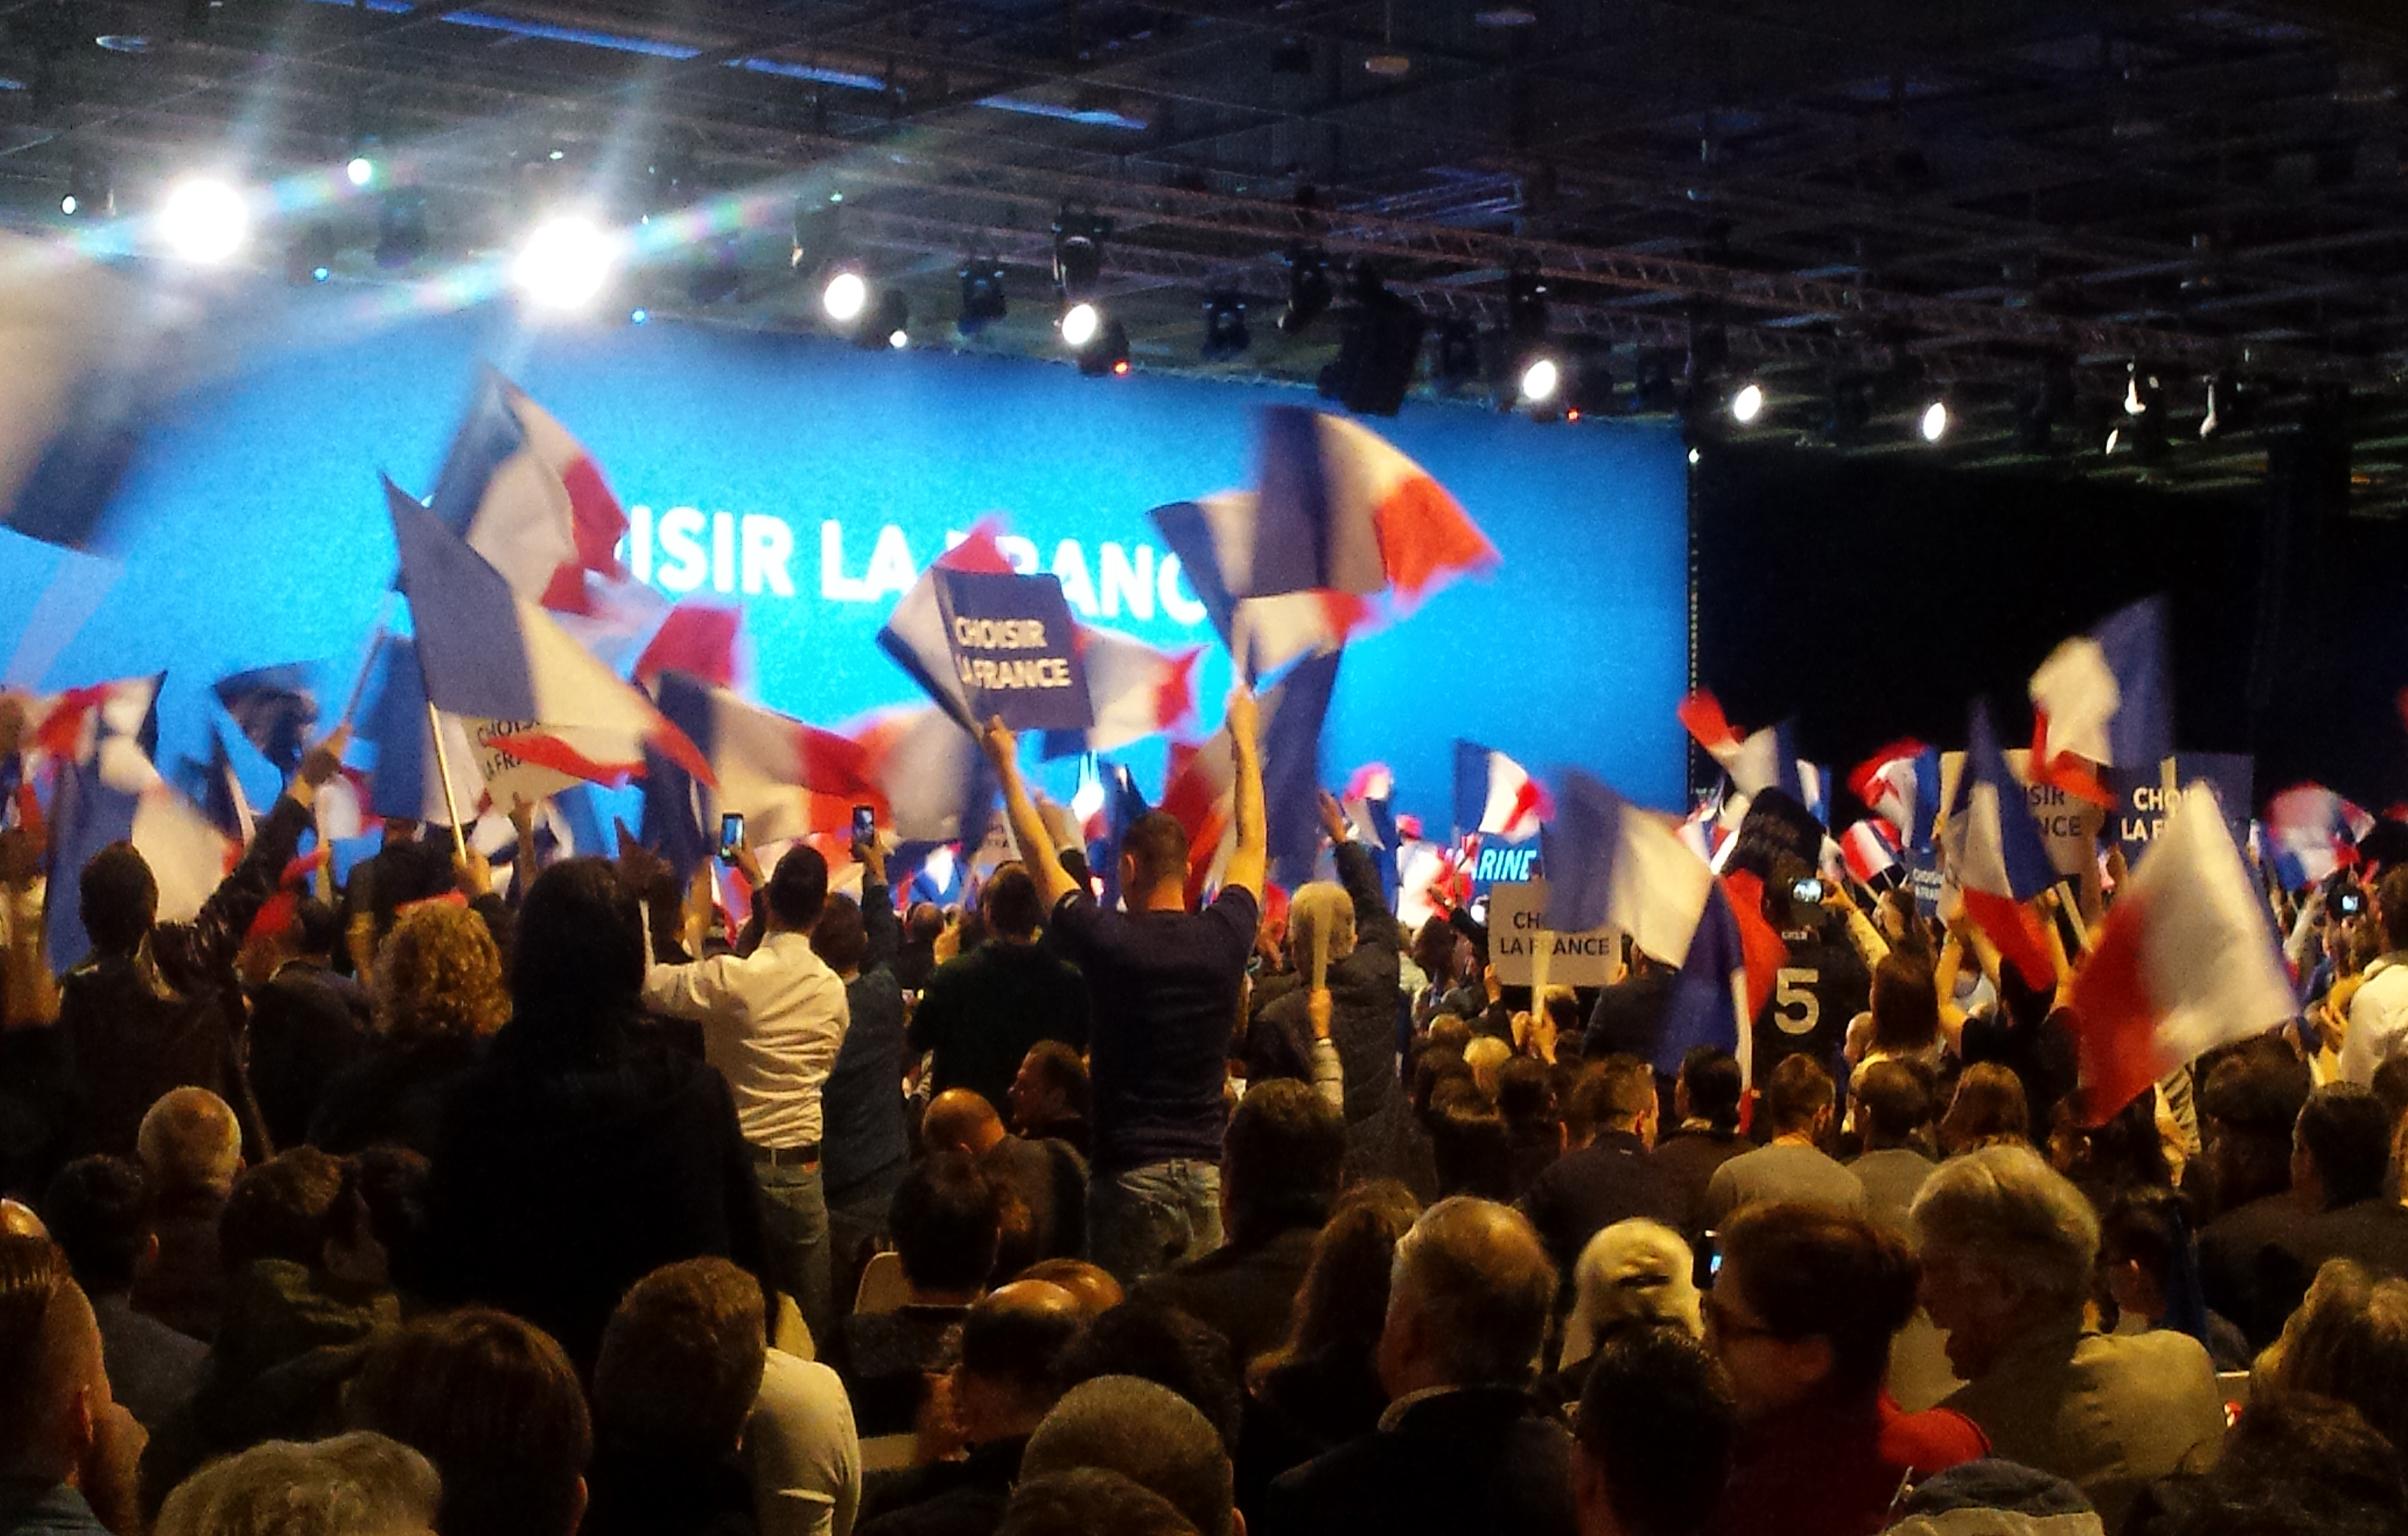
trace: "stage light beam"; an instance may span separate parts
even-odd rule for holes
[[[1102,326],[1101,313],[1093,304],[1082,302],[1072,305],[1062,313],[1059,323],[1060,336],[1065,344],[1075,349],[1083,349],[1093,342]]]
[[[579,310],[591,304],[609,283],[617,264],[617,253],[609,236],[585,214],[563,213],[548,216],[532,230],[512,262],[511,280],[524,299],[540,308],[563,312]]]
[[[1519,380],[1519,394],[1525,403],[1536,405],[1546,403],[1554,397],[1561,383],[1561,371],[1556,361],[1551,357],[1541,356],[1532,360],[1524,367]]]
[[[183,178],[172,186],[158,212],[158,227],[168,252],[179,259],[195,265],[216,266],[230,260],[249,242],[252,215],[244,193],[230,182],[214,176],[194,175]]]
[[[869,301],[869,287],[861,272],[849,268],[840,268],[829,276],[822,289],[821,302],[823,311],[829,319],[840,324],[850,324],[861,316]]]

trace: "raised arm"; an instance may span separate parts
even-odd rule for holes
[[[1225,727],[1233,752],[1235,843],[1221,882],[1224,889],[1243,889],[1259,901],[1267,873],[1267,830],[1258,738],[1258,706],[1252,693],[1241,680],[1230,696]]]
[[[980,740],[1001,785],[1008,820],[1020,858],[1040,888],[1048,913],[1077,887],[1054,853],[1053,841],[1019,771],[1016,736],[997,718],[991,718]]]
[[[886,855],[874,836],[855,844],[854,852],[864,869],[860,903],[867,942],[861,969],[864,974],[881,967],[891,968],[898,957],[903,937],[888,884]]]
[[[255,915],[276,890],[284,870],[296,854],[300,834],[310,826],[317,788],[336,774],[349,733],[347,726],[307,753],[296,776],[267,817],[259,821],[252,842],[235,868],[222,880],[190,923],[160,924],[153,934],[153,953],[163,975],[175,986],[190,987],[223,971],[232,962]]]

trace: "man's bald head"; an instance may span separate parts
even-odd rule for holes
[[[923,1145],[931,1150],[958,1149],[978,1157],[1001,1141],[1006,1133],[998,1112],[984,1097],[968,1089],[948,1089],[936,1095],[925,1112],[922,1129]]]
[[[1077,1298],[1060,1286],[1041,1280],[1020,1280],[996,1290],[973,1305],[964,1321],[954,1383],[955,1412],[966,1437],[975,1445],[1029,1435],[1062,1395],[1060,1363],[1087,1320]]]
[[[78,1465],[91,1442],[97,1417],[110,1401],[96,1321],[90,1305],[73,1279],[65,1255],[45,1238],[12,1234],[0,1236],[0,1476],[54,1482],[64,1480]]]
[[[1105,1376],[1084,1383],[1070,1391],[1036,1429],[1024,1454],[1021,1472],[1023,1481],[1082,1467],[1115,1471],[1164,1498],[1205,1536],[1233,1536],[1233,1468],[1218,1431],[1194,1406],[1164,1387],[1134,1377]]]
[[[1088,1261],[1069,1258],[1057,1258],[1040,1261],[1021,1272],[1020,1280],[1049,1282],[1069,1293],[1080,1307],[1085,1318],[1091,1321],[1118,1306],[1125,1300],[1125,1290],[1110,1272]]]
[[[1524,1385],[1533,1371],[1556,1290],[1557,1274],[1531,1222],[1510,1206],[1460,1195],[1429,1207],[1397,1247],[1389,1309],[1379,1348],[1378,1366],[1391,1397],[1433,1386]]]
[[[187,1085],[164,1094],[145,1114],[138,1130],[137,1153],[156,1191],[163,1196],[195,1191],[228,1195],[242,1162],[240,1128],[232,1109],[217,1093]]]
[[[46,1226],[37,1212],[30,1206],[11,1198],[0,1198],[0,1235],[42,1238],[49,1237]]]

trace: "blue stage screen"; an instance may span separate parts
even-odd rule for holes
[[[1158,645],[1204,645],[1198,734],[1217,723],[1230,669],[1184,582],[1167,578],[1149,507],[1251,482],[1254,408],[1309,397],[1291,390],[1149,375],[1087,380],[1065,365],[928,351],[869,352],[824,339],[669,323],[524,332],[498,307],[363,327],[358,296],[308,290],[275,299],[277,334],[318,340],[260,350],[151,431],[122,496],[130,535],[111,564],[0,535],[0,634],[15,636],[10,682],[56,686],[166,668],[162,757],[202,750],[212,679],[245,666],[323,658],[340,683],[360,657],[395,559],[375,472],[426,492],[483,361],[499,366],[588,445],[651,543],[650,578],[663,589],[742,605],[754,693],[768,704],[823,724],[916,696],[909,681],[872,643],[902,580],[985,514],[1000,514],[1042,567],[1063,573],[1074,608]],[[1440,831],[1448,822],[1451,739],[1467,735],[1540,767],[1579,763],[1660,808],[1679,801],[1683,755],[1673,711],[1686,677],[1685,462],[1671,430],[1625,425],[1545,426],[1479,409],[1416,403],[1378,429],[1449,487],[1502,553],[1500,570],[1444,589],[1407,617],[1349,648],[1326,741],[1330,781],[1373,759],[1395,767],[1401,804]],[[1149,795],[1159,784],[1159,746],[1129,754]],[[722,515],[730,559],[710,559]]]

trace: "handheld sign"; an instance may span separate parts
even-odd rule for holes
[[[1543,878],[1493,887],[1489,911],[1491,955],[1500,984],[1530,986],[1551,982],[1576,987],[1607,985],[1619,956],[1619,933],[1612,925],[1583,932],[1556,931],[1545,928],[1547,884]]]
[[[1012,730],[1083,730],[1093,725],[1092,703],[1075,641],[1075,627],[1057,577],[966,571],[938,567],[931,572],[954,666],[973,719],[997,716]]]

